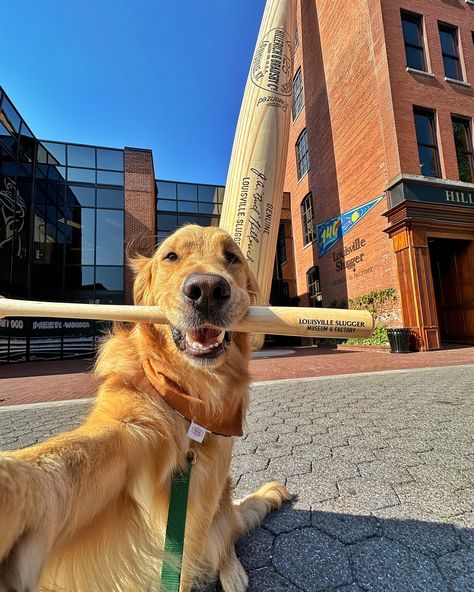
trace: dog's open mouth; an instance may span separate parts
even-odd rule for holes
[[[230,333],[224,329],[210,325],[206,325],[200,327],[182,331],[173,327],[172,330],[173,338],[177,347],[188,355],[197,358],[215,358],[222,354],[230,344],[231,338]]]

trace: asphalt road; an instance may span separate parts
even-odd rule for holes
[[[246,435],[236,445],[232,469],[236,482],[236,498],[250,493],[268,480],[281,480],[297,496],[296,500],[267,519],[265,524],[238,542],[238,554],[250,576],[249,592],[472,592],[474,587],[474,365],[254,384],[252,402]],[[69,402],[0,409],[0,448],[11,449],[40,441],[49,435],[76,425],[88,410],[89,402]]]

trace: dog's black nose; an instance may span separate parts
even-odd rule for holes
[[[189,276],[184,283],[182,290],[185,298],[198,308],[207,308],[211,306],[221,305],[228,301],[231,295],[231,288],[229,283],[226,279],[219,275],[210,273],[196,273]]]

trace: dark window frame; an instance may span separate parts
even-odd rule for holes
[[[301,180],[310,168],[309,157],[309,152],[307,132],[307,128],[305,128],[300,134],[296,142],[295,147],[296,153],[297,175],[298,181]]]
[[[314,205],[312,192],[309,192],[302,201],[300,205],[302,221],[303,241],[305,247],[316,239],[316,229],[314,211]]]
[[[292,118],[294,122],[296,120],[303,109],[304,105],[304,93],[302,75],[302,70],[300,66],[297,71],[293,79],[292,109]]]
[[[319,266],[312,266],[306,273],[306,278],[308,294],[309,306],[314,307],[322,307],[322,295],[320,277]]]
[[[424,31],[424,25],[423,16],[419,14],[401,10],[402,31],[405,49],[406,62],[406,66],[421,71],[428,72],[428,67],[425,48]],[[406,40],[403,25],[404,20],[415,24],[418,30],[420,42],[419,46]],[[422,58],[423,66],[421,69],[409,64],[408,61],[407,47],[420,51]]]
[[[442,176],[441,166],[439,153],[438,138],[436,122],[436,112],[432,109],[414,106],[413,113],[414,113],[415,133],[417,139],[417,143],[419,155],[420,172],[422,175],[422,164],[420,156],[420,147],[427,148],[434,150],[435,157],[434,166],[435,178],[441,178]],[[433,144],[419,141],[416,123],[416,115],[427,116],[430,118],[431,134],[434,140]],[[427,177],[431,175],[423,175]]]
[[[465,182],[474,182],[474,152],[472,130],[472,120],[468,117],[464,117],[456,115],[452,115],[453,133],[455,144],[457,161],[458,165],[459,179]],[[461,125],[464,127],[466,137],[467,151],[459,147],[456,142],[456,133],[455,126],[456,124]],[[464,155],[469,166],[469,173],[467,177],[463,178],[460,159],[460,153]]]
[[[463,68],[462,69],[460,50],[459,28],[457,26],[442,22],[438,22],[438,29],[440,36],[440,43],[442,56],[445,75],[446,78],[462,81],[464,81]],[[444,51],[441,40],[441,32],[453,34],[452,35],[454,43],[455,54],[447,53]],[[457,77],[453,78],[446,73],[445,57],[456,62]]]

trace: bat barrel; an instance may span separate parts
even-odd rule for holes
[[[322,338],[361,338],[368,337],[374,329],[373,316],[367,311],[336,309],[293,307],[250,307],[248,314],[242,321],[231,329],[240,332]],[[155,306],[105,305],[30,301],[0,298],[0,318],[9,317],[43,317],[119,321],[165,324],[169,323],[162,311]]]

